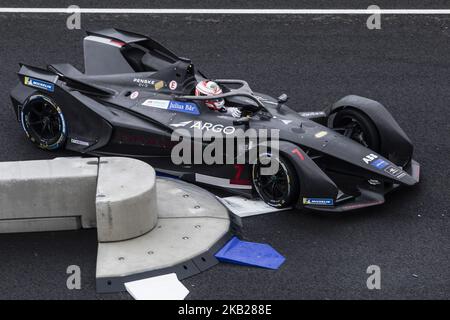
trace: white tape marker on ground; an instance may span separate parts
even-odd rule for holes
[[[357,14],[370,15],[374,14],[397,15],[446,15],[450,14],[450,9],[361,9],[151,9],[129,8],[81,8],[75,12],[94,14],[234,14],[271,15],[306,15],[311,14],[315,15],[334,14]],[[73,13],[74,9],[62,8],[10,8],[0,7],[0,13]]]

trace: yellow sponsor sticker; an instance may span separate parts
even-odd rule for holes
[[[321,138],[327,135],[328,134],[327,131],[321,131],[315,134],[316,139],[317,138]]]
[[[159,81],[154,84],[155,90],[158,90],[164,87],[164,81]]]

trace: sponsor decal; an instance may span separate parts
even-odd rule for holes
[[[148,87],[150,85],[154,85],[155,81],[156,80],[144,79],[138,78],[134,78],[133,81],[133,83],[135,83],[141,87]]]
[[[169,100],[161,100],[151,99],[147,99],[141,104],[144,106],[163,109],[168,109],[170,102]]]
[[[84,146],[88,147],[91,144],[88,142],[72,138],[70,139],[71,143]]]
[[[329,133],[325,131],[321,131],[315,134],[316,139],[317,138],[321,138],[327,135]]]
[[[131,93],[130,98],[130,99],[134,99],[133,100],[137,98],[139,96],[139,92],[137,91],[135,91]]]
[[[299,115],[306,118],[310,118],[323,117],[325,116],[325,112],[321,111],[319,112],[300,112]]]
[[[184,122],[176,123],[174,124],[170,124],[170,126],[177,127],[183,127],[192,122],[193,121],[186,121]]]
[[[173,81],[170,81],[169,86],[170,90],[176,90],[176,89],[178,85],[176,81],[175,80],[171,80]]]
[[[374,154],[370,154],[366,156],[362,159],[366,164],[370,164],[373,161],[378,158],[378,156]]]
[[[367,164],[369,164],[374,167],[380,170],[384,170],[388,174],[394,177],[399,178],[403,177],[405,174],[402,170],[402,169],[393,165],[389,164],[389,162],[379,158],[380,157],[374,154],[369,154],[363,158],[363,161]]]
[[[390,165],[384,171],[390,175],[396,177],[400,176],[403,172],[400,168]]]
[[[166,100],[146,99],[141,105],[145,106],[173,111],[178,112],[187,113],[195,115],[199,115],[200,113],[198,108],[196,104],[191,102],[187,102],[173,101]]]
[[[333,206],[334,204],[334,200],[331,198],[303,198],[303,204],[306,205],[312,205],[329,206]]]
[[[24,84],[28,86],[34,87],[40,89],[51,92],[54,92],[54,85],[55,84],[44,81],[28,77],[24,77]]]
[[[164,87],[164,81],[159,81],[155,83],[154,86],[155,90],[159,90]]]
[[[195,115],[199,115],[200,113],[198,108],[196,104],[194,103],[188,102],[170,101],[170,103],[168,107],[168,110],[179,112],[187,113]]]
[[[377,168],[378,169],[382,169],[389,165],[388,162],[387,162],[382,159],[376,159],[376,160],[370,163],[370,165],[371,165]]]
[[[225,126],[221,124],[213,124],[208,122],[196,121],[189,127],[194,129],[210,131],[208,130],[210,130],[214,132],[220,133],[222,132],[226,134],[232,134],[234,133],[236,129],[232,126]]]
[[[149,87],[153,87],[157,90],[162,89],[160,88],[164,87],[164,81],[159,80],[151,79],[134,78],[132,82],[136,84],[140,87],[149,88]]]

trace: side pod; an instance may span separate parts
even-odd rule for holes
[[[30,96],[37,94],[43,95],[53,100],[62,111],[67,127],[67,138],[66,148],[75,151],[83,153],[99,148],[107,144],[112,134],[112,126],[103,118],[108,111],[106,107],[87,97],[75,90],[72,91],[65,88],[60,76],[48,70],[22,65],[18,73],[20,81],[12,91],[11,96],[13,107],[19,121],[23,106],[28,103]]]

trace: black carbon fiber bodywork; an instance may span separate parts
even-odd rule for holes
[[[173,164],[170,153],[177,142],[171,140],[174,129],[183,129],[193,137],[195,130],[212,131],[225,135],[233,135],[240,129],[273,129],[279,132],[278,152],[294,166],[300,186],[297,203],[299,207],[334,212],[340,212],[383,203],[385,194],[402,185],[411,186],[419,181],[419,164],[412,159],[413,147],[410,140],[384,106],[375,101],[356,96],[347,96],[325,110],[299,114],[288,107],[284,101],[253,91],[244,80],[216,80],[224,90],[223,97],[227,105],[239,107],[243,112],[243,119],[237,119],[208,109],[204,103],[205,98],[192,96],[196,82],[207,78],[188,59],[179,57],[149,37],[114,29],[90,32],[84,41],[85,55],[85,73],[68,64],[50,65],[45,69],[22,65],[18,73],[20,82],[11,92],[12,105],[20,123],[22,107],[30,96],[37,93],[48,96],[60,107],[67,123],[67,149],[85,154],[127,156],[142,159],[160,171],[194,183],[208,184],[250,197],[255,196],[251,180],[251,164]],[[353,108],[366,114],[375,125],[380,136],[381,147],[378,153],[340,134],[327,125],[337,112],[344,108]],[[156,102],[162,103],[163,107],[158,107]],[[258,146],[247,146],[248,150]]]

